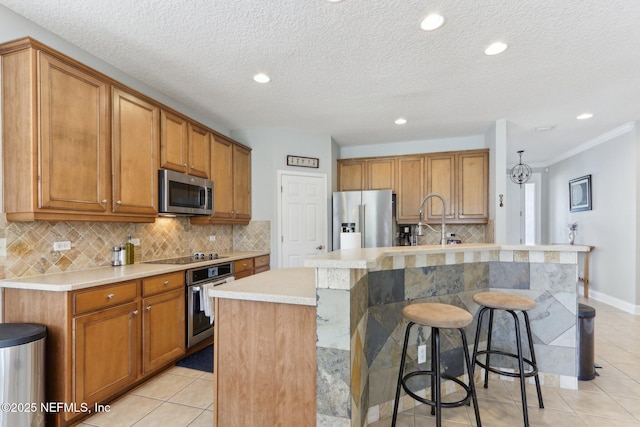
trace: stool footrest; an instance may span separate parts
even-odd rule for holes
[[[509,357],[513,358],[517,360],[519,355],[515,354],[497,350],[482,350],[476,352],[476,356],[473,362],[485,369],[491,372],[501,375],[516,378],[520,378],[520,371],[513,372],[505,371],[498,368],[488,366],[484,363],[481,362],[477,357],[484,354],[487,355],[497,355]],[[538,375],[538,370],[532,361],[523,357],[523,363],[527,364],[531,370],[524,372],[524,377],[532,377]]]
[[[413,377],[420,376],[432,376],[431,386],[433,387],[436,374],[437,372],[420,370],[411,372],[403,376],[401,384],[406,393],[416,400],[428,405],[435,407],[437,402],[419,396],[411,390],[410,390],[406,384],[407,380]],[[457,378],[443,373],[440,373],[440,378],[453,381],[462,387],[466,391],[466,396],[459,400],[452,402],[441,402],[441,407],[445,408],[449,408],[463,406],[470,402],[471,396],[471,388],[466,384]]]

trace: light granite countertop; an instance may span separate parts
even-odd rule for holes
[[[0,288],[14,288],[60,292],[71,291],[119,282],[138,279],[151,276],[185,270],[210,265],[214,265],[237,260],[256,257],[269,254],[269,251],[238,251],[219,254],[224,258],[216,260],[205,260],[201,262],[186,264],[156,264],[138,263],[130,265],[114,267],[107,267],[78,271],[33,276],[10,279],[0,280]]]
[[[387,256],[397,256],[418,255],[475,251],[518,251],[541,252],[590,252],[590,246],[556,244],[550,245],[519,245],[497,244],[457,244],[453,245],[430,245],[351,249],[338,250],[305,260],[304,267],[334,268],[357,269],[365,269],[373,267],[383,258]]]
[[[215,298],[219,298],[301,305],[316,306],[315,268],[292,268],[271,270],[208,289],[208,296]]]

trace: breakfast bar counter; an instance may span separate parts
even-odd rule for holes
[[[317,362],[317,426],[361,426],[389,416],[392,412],[404,326],[401,311],[407,304],[417,302],[438,302],[456,305],[469,311],[477,319],[478,306],[472,301],[473,294],[482,291],[500,291],[516,293],[534,299],[538,305],[530,314],[536,355],[543,384],[577,390],[578,253],[589,251],[587,246],[561,245],[535,245],[464,244],[340,250],[306,260],[304,266],[316,268],[317,330],[316,356]],[[463,375],[463,370],[455,368],[461,349],[449,346],[445,360],[454,375]],[[425,342],[430,331],[426,328],[411,340],[410,357],[416,358],[417,345]],[[513,342],[507,331],[497,328],[494,342]],[[474,319],[466,335],[474,336],[476,324]]]

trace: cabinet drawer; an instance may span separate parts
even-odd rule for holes
[[[270,263],[270,256],[268,255],[265,255],[254,258],[254,265],[256,270],[261,267],[268,266]]]
[[[179,272],[165,274],[143,279],[143,294],[145,297],[167,291],[186,287],[185,286],[185,273],[181,271]]]
[[[240,273],[246,271],[252,271],[254,267],[254,262],[253,258],[247,258],[249,259],[244,259],[235,261],[234,264],[234,274],[237,277],[236,273]]]
[[[261,272],[269,271],[270,269],[269,265],[261,267],[256,267],[254,271],[254,274],[263,273]]]
[[[137,296],[137,281],[130,281],[104,287],[87,291],[74,293],[73,300],[74,314],[86,312],[120,304],[126,302],[133,301]]]

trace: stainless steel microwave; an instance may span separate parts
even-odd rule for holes
[[[214,183],[209,180],[184,174],[178,172],[167,170],[159,170],[158,175],[159,197],[159,214],[163,215],[212,215],[214,211]]]

